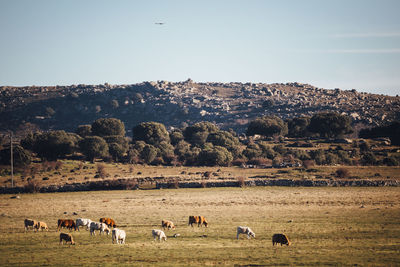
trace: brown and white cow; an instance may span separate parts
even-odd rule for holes
[[[71,234],[67,233],[60,233],[60,244],[64,244],[63,243],[64,240],[66,244],[67,243],[70,242],[73,246],[75,243]]]
[[[59,219],[58,222],[57,232],[58,230],[59,232],[61,228],[66,228],[70,230],[71,230],[73,227],[76,232],[77,227],[76,229],[76,224],[74,220],[72,219]]]
[[[117,226],[114,220],[110,218],[100,218],[99,222],[104,223],[108,226],[111,227],[116,228],[114,227],[118,227]]]
[[[25,219],[24,222],[25,231],[26,231],[30,228],[31,228],[35,231],[36,228],[37,230],[37,223],[39,223],[35,220],[29,219]]]
[[[43,231],[44,230],[48,231],[48,227],[46,223],[44,222],[38,221],[36,225],[36,228],[39,232],[39,230]]]

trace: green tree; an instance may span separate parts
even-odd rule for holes
[[[88,136],[92,135],[91,126],[92,125],[79,125],[75,132],[77,134],[83,138],[87,136]]]
[[[310,136],[310,132],[308,132],[308,127],[310,123],[310,118],[308,117],[300,117],[291,119],[290,118],[287,122],[288,126],[288,136],[290,137],[299,138]]]
[[[263,116],[265,117],[258,118],[250,122],[247,129],[246,134],[249,136],[255,135],[257,134],[265,136],[277,136],[281,135],[282,136],[286,135],[288,131],[287,124],[281,119],[277,117],[273,116]]]
[[[114,118],[99,118],[101,119],[97,119],[94,123],[93,121],[91,129],[93,135],[104,137],[102,136],[112,136],[114,135],[125,136],[125,128],[124,124],[121,120]]]
[[[148,144],[146,144],[140,154],[141,157],[145,163],[149,164],[152,162],[153,162],[157,155],[157,148],[152,145]]]
[[[210,122],[200,122],[185,128],[184,133],[185,141],[189,142],[190,144],[198,146],[202,146],[206,141],[210,133],[214,133],[219,131],[219,127],[214,124]]]
[[[13,165],[16,167],[23,167],[29,165],[31,162],[31,154],[21,146],[17,145],[17,146],[13,147]],[[0,164],[3,165],[10,165],[11,156],[10,152],[10,148],[7,148],[0,151]]]
[[[352,133],[351,120],[349,116],[337,114],[339,113],[330,112],[328,113],[320,113],[313,116],[310,121],[308,128],[309,132],[318,133],[321,137],[332,138],[336,138],[346,134]]]
[[[212,149],[202,150],[199,155],[198,158],[198,163],[199,165],[212,166],[227,166],[232,162],[233,158],[232,154],[225,148],[223,147],[218,146],[214,146]]]
[[[81,151],[86,157],[90,161],[94,162],[95,158],[103,158],[107,156],[109,151],[109,149],[108,145],[104,139],[98,136],[88,136],[83,139],[79,142],[79,146]]]
[[[156,145],[164,141],[166,142],[170,142],[169,134],[164,125],[164,124],[156,122],[143,122],[133,128],[133,140],[136,141],[143,141],[147,143],[147,144]]]
[[[71,154],[76,150],[77,144],[80,139],[78,135],[71,133],[67,133],[61,130],[59,131],[52,131],[34,135],[27,138],[33,138],[28,142],[31,142],[33,152],[34,152],[41,158],[47,159],[52,161],[60,158],[64,158],[66,155]],[[24,140],[23,144],[27,145],[28,141]]]

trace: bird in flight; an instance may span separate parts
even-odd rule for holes
[[[162,22],[157,22],[154,24],[159,25],[164,25],[166,23]]]

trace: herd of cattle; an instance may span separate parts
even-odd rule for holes
[[[125,243],[126,233],[123,229],[118,229],[114,220],[110,218],[100,218],[99,222],[96,222],[89,219],[79,218],[75,220],[71,219],[59,219],[58,221],[57,232],[64,228],[71,230],[74,229],[80,231],[79,227],[84,226],[89,230],[91,235],[95,235],[95,231],[99,231],[99,234],[106,233],[109,235],[110,231],[112,232],[112,243],[123,244]],[[24,223],[25,231],[32,229],[33,231],[46,230],[48,231],[47,223],[30,219],[25,219]],[[291,243],[285,234],[274,234],[272,237],[272,245],[278,244],[289,246]],[[203,225],[208,228],[208,222],[204,216],[189,216],[189,225],[197,224],[199,227]],[[239,235],[242,234],[247,235],[248,240],[252,237],[255,238],[255,234],[249,227],[243,226],[238,226],[236,238],[239,239]],[[153,228],[152,233],[154,240],[165,241],[167,240],[165,233],[161,230]],[[71,234],[67,233],[60,233],[60,244],[71,242],[71,244],[75,244],[74,240]],[[165,230],[176,229],[176,228],[173,222],[168,220],[162,220],[161,227]],[[179,236],[176,233],[175,236]]]

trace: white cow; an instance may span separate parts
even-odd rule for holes
[[[165,242],[167,239],[166,235],[165,234],[162,230],[153,229],[152,231],[152,235],[155,241],[158,238],[160,242],[161,242],[163,238]]]
[[[110,230],[106,224],[105,223],[95,222],[91,222],[90,227],[90,233],[91,235],[95,235],[95,230],[100,230],[100,236],[102,232],[107,232],[107,235],[109,235]]]
[[[89,219],[80,218],[76,219],[76,226],[79,232],[79,226],[86,226],[88,231],[90,229],[90,225],[92,221]]]
[[[237,239],[239,239],[239,235],[242,234],[247,234],[247,235],[248,240],[251,236],[254,238],[255,238],[255,233],[248,227],[242,226],[238,226],[237,229]]]
[[[115,227],[112,231],[112,244],[113,242],[113,245],[115,240],[117,244],[125,244],[126,234],[127,233],[123,230],[116,228]]]

